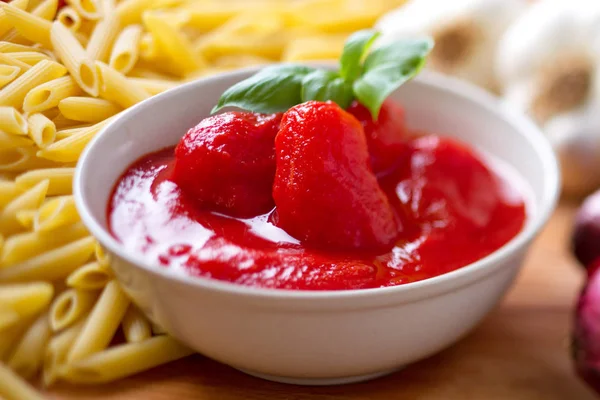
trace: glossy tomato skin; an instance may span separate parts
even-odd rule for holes
[[[273,216],[273,222],[293,236],[310,246],[323,248],[382,251],[392,247],[399,233],[398,221],[385,194],[381,190],[369,164],[369,156],[363,128],[357,119],[332,102],[310,101],[293,107],[284,114],[280,130],[275,139],[277,169],[273,189],[273,195],[277,207]]]
[[[405,125],[404,111],[402,107],[389,98],[383,103],[376,121],[374,121],[368,109],[356,100],[351,104],[347,111],[358,119],[362,125],[366,136],[369,151],[370,161],[373,171],[379,176],[387,174],[397,168],[404,158],[408,156],[409,147],[408,142],[408,134]]]
[[[275,172],[274,139],[279,128],[281,114],[266,115],[247,112],[227,112],[206,118],[187,132],[176,147],[173,180],[181,187],[184,192],[202,207],[237,217],[249,217],[261,214],[273,208],[272,187]]]

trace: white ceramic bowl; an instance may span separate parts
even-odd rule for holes
[[[140,255],[129,252],[107,232],[106,207],[113,184],[131,163],[144,154],[176,143],[187,129],[206,116],[226,88],[257,71],[248,69],[196,81],[165,92],[129,109],[95,137],[80,159],[75,177],[74,190],[78,209],[85,224],[112,257],[112,267],[123,288],[154,322],[162,326],[172,335],[202,354],[251,374],[276,381],[304,384],[333,384],[364,380],[381,375],[428,356],[450,345],[466,334],[496,305],[519,271],[525,252],[555,206],[559,178],[556,161],[550,146],[536,126],[522,115],[507,109],[490,95],[470,85],[436,75],[426,74],[403,86],[392,96],[405,106],[409,126],[456,137],[511,164],[532,188],[532,209],[523,231],[502,248],[476,263],[435,278],[395,287],[342,291],[292,291],[252,288],[209,279],[173,276],[163,269],[148,264]]]

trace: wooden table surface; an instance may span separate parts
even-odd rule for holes
[[[167,365],[125,380],[103,386],[81,387],[62,385],[47,393],[50,399],[64,400],[105,398],[131,400],[217,399],[221,400],[262,399],[345,399],[492,400],[501,399],[586,400],[595,398],[591,391],[574,375],[569,356],[568,342],[573,305],[584,275],[567,252],[567,241],[575,208],[573,204],[563,203],[533,247],[517,282],[499,307],[494,310],[473,333],[449,349],[392,375],[369,382],[338,387],[301,387],[272,383],[253,378],[198,355]]]

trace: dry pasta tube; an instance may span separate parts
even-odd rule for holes
[[[99,92],[98,74],[92,59],[89,58],[82,46],[69,29],[59,22],[52,23],[50,39],[53,44],[55,53],[82,89],[92,96],[97,96]]]
[[[18,313],[22,318],[35,315],[48,307],[52,298],[54,293],[54,289],[52,285],[46,282],[31,282],[33,283],[15,284],[3,284],[0,288],[0,304]]]
[[[37,153],[38,156],[46,159],[61,162],[75,162],[85,147],[94,136],[107,124],[112,120],[108,119],[86,128],[84,128],[79,132],[52,144],[46,148]]]
[[[0,397],[1,397],[7,400],[44,400],[44,398],[28,383],[0,362]]]
[[[131,81],[130,81],[122,74],[111,67],[101,62],[95,62],[99,72],[100,88],[100,93],[102,97],[115,103],[124,108],[127,108],[150,97],[149,93]]]
[[[18,341],[22,336],[24,332],[31,322],[29,318],[25,318],[18,324],[7,329],[3,329],[0,335],[0,362],[6,361],[13,351]]]
[[[58,8],[58,0],[43,0],[40,4],[36,6],[32,13],[33,14],[46,20],[51,21],[55,18]]]
[[[92,262],[82,266],[74,271],[67,277],[66,282],[69,287],[85,290],[103,289],[114,277],[109,269],[97,262]]]
[[[58,376],[58,369],[65,363],[68,352],[79,334],[86,320],[82,320],[53,337],[49,342],[44,355],[42,379],[45,387],[52,385]]]
[[[98,23],[94,29],[87,45],[86,51],[90,59],[106,62],[108,59],[112,46],[120,31],[120,25],[118,17],[114,12],[107,15]]]
[[[4,4],[4,11],[9,18],[9,22],[20,35],[29,40],[35,43],[38,43],[47,48],[52,48],[52,45],[50,41],[50,34],[51,22],[33,14],[22,10],[9,4]]]
[[[15,198],[21,194],[24,190],[19,188],[15,182],[11,181],[4,180],[0,180],[0,210],[2,209]]]
[[[60,101],[71,96],[75,96],[81,93],[81,90],[74,79],[70,76],[65,76],[45,83],[36,87],[29,92],[24,99],[23,108],[24,111],[29,113],[45,111],[58,106]]]
[[[23,210],[16,213],[15,217],[17,220],[25,229],[30,230],[33,228],[33,222],[35,217],[36,211],[30,210]],[[17,235],[12,235],[11,238],[15,236],[19,236]],[[0,265],[2,264],[0,261]]]
[[[40,168],[55,167],[57,164],[36,156],[37,150],[34,146],[29,147],[22,147],[10,149],[0,149],[0,173],[22,172],[28,170]]]
[[[122,378],[144,371],[159,365],[185,357],[194,353],[191,349],[184,346],[169,336],[158,336],[138,343],[129,343],[113,347],[109,349],[92,355],[82,360],[67,364],[61,372],[61,377],[68,381],[80,383],[100,383],[113,381]]]
[[[136,306],[132,304],[127,311],[122,322],[122,329],[127,342],[136,343],[149,339],[152,335],[151,326],[149,322]]]
[[[63,278],[67,276],[90,258],[93,252],[94,246],[94,239],[90,237],[86,237],[26,260],[20,263],[4,268],[0,269],[0,281],[9,282],[21,282],[34,279],[55,280]]]
[[[142,31],[142,26],[135,24],[137,25],[131,25],[122,30],[115,42],[110,55],[109,66],[122,73],[126,74],[132,70],[138,59],[140,42]]]
[[[44,53],[33,51],[25,51],[23,52],[18,52],[10,53],[12,58],[32,66],[43,60],[50,60],[55,61],[50,57]]]
[[[18,344],[14,352],[8,360],[7,365],[20,375],[29,379],[40,369],[42,363],[43,353],[51,333],[48,314],[43,312],[29,328]]]
[[[99,2],[95,0],[68,0],[65,2],[76,10],[78,14],[87,19],[94,20],[99,19],[102,15],[102,11]]]
[[[34,221],[34,231],[43,232],[55,231],[59,228],[76,223],[80,220],[75,204],[73,196],[69,195],[70,196],[60,196],[51,198],[42,205],[37,212]]]
[[[67,71],[63,66],[55,62],[47,60],[43,60],[25,72],[25,73],[9,84],[0,91],[0,106],[4,106],[21,107],[24,99],[28,92],[41,84],[60,77],[64,75]]]
[[[123,110],[108,100],[90,97],[67,97],[59,103],[59,109],[62,115],[67,118],[74,121],[95,123],[100,122]]]
[[[9,18],[0,7],[0,37],[2,37],[8,33],[11,30],[12,26],[9,21]],[[11,0],[9,4],[20,9],[25,10],[29,4],[29,0]]]
[[[22,136],[10,135],[0,130],[0,149],[5,149],[3,150],[12,149],[18,147],[31,146],[33,143],[33,141],[27,138]]]
[[[52,305],[50,311],[50,325],[53,331],[59,331],[70,326],[89,313],[98,297],[98,293],[93,291],[89,291],[69,289],[57,296]]]
[[[44,181],[23,193],[6,205],[4,209],[0,214],[0,233],[8,234],[17,233],[20,229],[20,225],[16,218],[16,213],[23,210],[30,210],[39,208],[45,198],[49,184],[49,181]]]
[[[8,328],[14,326],[20,321],[21,317],[17,312],[8,307],[0,306],[0,332],[2,332]]]
[[[0,130],[10,134],[19,135],[27,135],[28,131],[28,125],[26,119],[13,107],[2,106],[4,107],[0,107]]]
[[[45,252],[52,250],[89,235],[88,231],[82,223],[77,223],[70,226],[64,227],[54,232],[29,232],[10,236],[6,239],[3,251],[0,257],[0,266],[6,266],[15,264],[37,256]]]
[[[140,87],[147,91],[151,95],[155,95],[164,91],[168,90],[177,86],[179,82],[161,79],[141,78],[127,78]]]
[[[45,148],[55,141],[56,133],[56,128],[53,122],[41,113],[35,113],[28,116],[29,136],[39,148]]]
[[[75,168],[65,167],[59,168],[52,168],[38,169],[25,172],[17,176],[15,180],[15,183],[17,187],[24,190],[34,186],[44,180],[49,180],[49,186],[46,194],[49,196],[70,194],[72,191],[72,184]]]
[[[68,361],[71,362],[84,359],[89,356],[106,348],[112,339],[121,322],[130,302],[128,298],[119,286],[117,282],[113,280],[107,284],[95,306],[91,312],[80,335],[78,337],[68,355]]]
[[[7,85],[18,77],[21,71],[19,67],[8,65],[0,65],[0,89]]]
[[[75,32],[79,30],[82,24],[82,20],[80,15],[76,12],[74,8],[70,6],[62,8],[58,13],[56,19],[72,31]]]

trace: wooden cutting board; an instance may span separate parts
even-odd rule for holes
[[[569,356],[569,336],[574,302],[584,274],[568,253],[568,242],[575,205],[562,203],[529,254],[526,264],[515,285],[498,308],[491,313],[473,333],[446,351],[394,374],[371,382],[337,387],[300,387],[273,383],[253,378],[198,355],[153,370],[125,380],[101,386],[79,387],[61,384],[46,394],[52,399],[105,399],[142,400],[217,399],[221,400],[264,399],[335,399],[502,400],[538,399],[549,400],[590,400],[596,398],[574,374]]]

